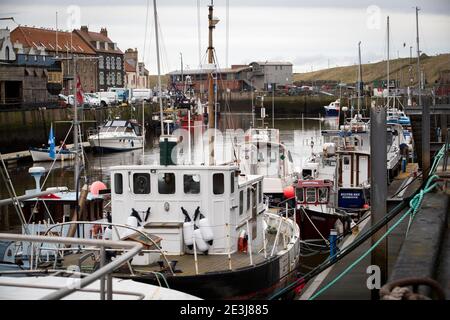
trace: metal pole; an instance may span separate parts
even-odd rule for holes
[[[430,167],[430,123],[429,102],[429,98],[422,100],[422,119],[421,130],[422,138],[421,136],[422,142],[421,140],[422,146],[421,145],[422,153],[421,158],[422,160],[422,164],[423,182],[428,178],[428,170]]]
[[[156,4],[156,0],[153,0],[154,14],[155,31],[156,43],[157,68],[158,72],[158,94],[160,110],[160,118],[161,132],[162,136],[164,134],[163,113],[162,97],[161,92],[161,73],[160,60],[159,41],[158,28],[157,9]]]
[[[142,158],[142,164],[144,165],[145,147],[145,111],[145,101],[143,101],[142,104]]]
[[[361,81],[362,76],[361,61],[361,51],[360,49],[361,41],[359,41],[358,46],[358,57],[359,61],[358,70],[358,91],[357,89],[358,97],[358,102],[357,104],[358,114],[360,113],[360,109],[361,91]]]
[[[105,276],[102,276],[100,280],[100,300],[105,300]],[[100,268],[103,268],[105,265],[106,259],[105,254],[105,250],[104,246],[101,246],[100,257]]]
[[[370,158],[371,186],[370,190],[371,212],[371,224],[373,226],[385,217],[387,210],[386,202],[387,196],[387,166],[386,119],[386,109],[382,106],[375,106],[375,100],[372,104],[370,113],[370,135],[371,151]],[[379,267],[381,272],[381,285],[387,282],[387,267],[388,245],[386,238],[375,249],[371,254],[371,264]],[[387,224],[371,237],[371,243],[374,244],[387,230]],[[372,292],[372,299],[378,299],[378,290],[373,289]]]
[[[251,78],[251,95],[252,115],[252,127],[255,127],[255,114],[254,97],[254,93],[253,78]]]
[[[208,72],[208,118],[209,154],[209,165],[213,165],[215,157],[214,150],[215,141],[215,137],[211,129],[215,128],[215,116],[214,93],[214,86],[212,72]],[[214,61],[213,50],[214,52],[213,41],[213,31],[215,27],[216,22],[213,17],[213,6],[212,1],[209,6],[208,21],[209,35],[208,40],[208,64],[212,65]]]
[[[189,109],[188,112],[188,152],[189,162],[187,163],[191,164],[192,160],[191,151],[191,114]]]
[[[271,88],[272,86],[272,128],[276,128],[274,126],[274,93],[275,91],[274,84],[273,82]]]
[[[79,147],[78,143],[79,135],[78,109],[77,104],[77,83],[76,60],[77,60],[76,56],[72,56],[73,62],[73,91],[74,117],[73,124],[74,128],[73,135],[73,140],[75,153],[74,174],[74,188],[75,192],[78,192],[79,165]]]
[[[387,107],[389,108],[390,87],[390,32],[389,27],[390,29],[389,19],[389,15],[387,18]]]
[[[417,67],[418,87],[418,106],[422,107],[421,90],[421,85],[422,87],[421,81],[420,62],[420,55],[419,38],[419,34],[418,15],[419,9],[420,8],[416,7],[416,32],[417,52]]]

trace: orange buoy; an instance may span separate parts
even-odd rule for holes
[[[99,191],[107,189],[107,186],[102,182],[100,181],[96,181],[92,183],[90,187],[90,192],[94,195],[99,195]]]
[[[293,186],[289,186],[285,188],[284,187],[283,194],[285,198],[285,199],[289,199],[294,198],[295,194],[295,188]]]

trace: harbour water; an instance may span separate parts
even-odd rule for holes
[[[303,160],[311,154],[311,140],[314,141],[313,151],[320,151],[321,145],[321,130],[337,129],[338,118],[304,118],[300,117],[274,119],[275,127],[280,129],[280,139],[288,148],[291,152],[295,167],[301,168]],[[110,180],[108,168],[115,165],[136,164],[151,164],[159,162],[159,154],[158,137],[147,135],[144,158],[142,156],[142,150],[135,150],[127,152],[113,153],[96,153],[87,151],[85,157],[86,169],[85,173],[90,183],[99,180],[109,185]],[[42,166],[48,172],[52,164],[44,162],[38,163],[28,162],[9,167],[9,172],[17,195],[23,195],[27,189],[34,189],[35,183],[28,170],[31,166]],[[66,186],[73,190],[73,163],[67,161],[62,163],[56,162],[43,188],[58,186]],[[252,119],[250,113],[230,113],[223,116],[220,121],[220,128],[248,129]],[[3,214],[0,215],[0,232],[15,232],[19,230],[20,224],[13,206],[0,207]],[[0,198],[8,198],[9,194],[3,183],[0,192]],[[266,124],[271,126],[272,120],[266,117]]]

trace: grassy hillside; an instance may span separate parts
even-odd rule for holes
[[[341,81],[345,83],[354,83],[357,79],[357,65],[352,66],[339,67],[320,70],[312,72],[294,74],[294,81],[307,81],[328,80]],[[439,72],[443,70],[450,70],[450,54],[442,54],[435,56],[430,56],[422,55],[421,60],[421,65],[424,70],[427,84],[433,84],[439,77]],[[390,75],[391,79],[396,79],[400,80],[402,86],[406,86],[409,82],[409,75],[410,63],[409,58],[401,58],[390,61]],[[386,60],[381,62],[366,64],[362,65],[363,81],[367,83],[376,80],[386,79]],[[411,74],[413,78],[412,84],[417,83],[417,68],[416,64],[417,60],[413,58]]]

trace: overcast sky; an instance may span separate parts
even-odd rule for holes
[[[386,16],[390,15],[391,29],[391,57],[408,57],[412,45],[414,55],[416,50],[415,5],[420,7],[419,19],[421,50],[430,55],[450,52],[450,0],[351,0],[314,0],[229,0],[229,31],[228,64],[242,64],[254,61],[277,60],[293,62],[295,72],[302,72],[357,63],[357,43],[361,41],[363,63],[379,61],[386,58]],[[0,17],[13,16],[18,24],[32,26],[55,27],[55,17],[58,10],[59,29],[68,29],[72,26],[88,25],[90,30],[99,31],[101,27],[107,27],[109,36],[124,51],[128,48],[138,48],[140,60],[144,60],[152,75],[156,73],[155,43],[152,0],[111,1],[89,0],[76,1],[26,0],[1,0],[0,5]],[[195,69],[199,66],[197,0],[158,0],[157,4],[161,30],[161,53],[163,73],[180,68],[180,52],[182,52],[185,68]],[[214,38],[219,67],[224,67],[226,63],[226,0],[215,0],[215,15],[221,20],[216,28]],[[210,0],[200,0],[201,54],[203,57],[207,47],[207,6]],[[0,26],[14,28],[17,24],[0,20]],[[149,6],[147,19],[147,2]]]

